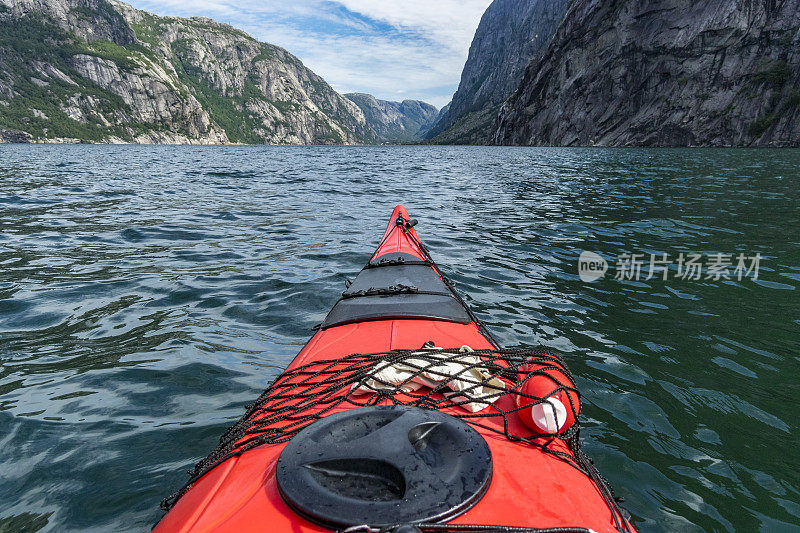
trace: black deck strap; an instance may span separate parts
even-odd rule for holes
[[[432,267],[432,263],[430,261],[422,260],[382,260],[378,262],[371,262],[366,265],[363,269],[370,269],[383,267],[400,266],[423,266]]]
[[[384,254],[375,259],[370,261],[364,268],[365,269],[377,268],[391,266],[424,266],[433,267],[432,261],[420,259],[416,255],[400,252],[395,252],[393,253]]]
[[[371,288],[353,292],[345,291],[342,295],[342,300],[364,297],[377,296],[392,296],[406,294],[412,294],[429,295],[450,297],[452,295],[448,292],[438,291],[423,291],[414,286],[409,286],[400,284],[386,287]]]
[[[586,528],[565,526],[546,528],[538,528],[507,526],[460,524],[432,524],[423,523],[412,525],[404,524],[381,528],[377,528],[366,525],[354,526],[339,530],[335,533],[411,533],[415,532],[426,533],[589,533],[593,531]]]
[[[419,290],[418,287],[411,285],[398,284],[385,287],[373,287],[356,291],[352,291],[346,290],[342,295],[342,299],[371,296],[390,296],[400,294],[418,294]]]
[[[419,527],[422,533],[592,533],[591,529],[580,527],[573,527],[567,526],[547,528],[533,528],[508,526],[456,524],[421,524]]]

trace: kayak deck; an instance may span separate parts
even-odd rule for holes
[[[398,350],[417,350],[431,340],[436,346],[456,349],[464,345],[487,354],[499,353],[499,349],[439,272],[418,239],[405,209],[398,205],[371,263],[384,259],[384,266],[364,270],[368,275],[352,284],[316,333],[288,367],[285,375],[359,354],[375,354],[361,359],[379,358]],[[610,491],[598,476],[591,476],[575,465],[583,459],[576,454],[576,443],[549,437],[535,438],[515,413],[516,405],[512,394],[501,394],[494,403],[496,410],[509,415],[485,417],[472,426],[483,436],[491,452],[494,473],[488,490],[474,506],[447,524],[509,526],[533,528],[571,527],[603,531],[633,530],[616,505],[609,503]],[[287,443],[255,440],[255,447],[232,457],[210,455],[212,468],[199,471],[193,483],[178,499],[154,530],[158,531],[282,531],[305,532],[332,530],[304,519],[287,505],[280,493],[276,477],[277,460]],[[385,279],[409,279],[417,285],[400,283],[380,287],[382,272],[391,269],[396,274]],[[342,402],[323,412],[325,416],[354,408],[353,402]],[[391,400],[382,398],[380,405],[413,401],[415,396],[398,394]],[[467,413],[461,406],[441,406],[443,412],[462,417]],[[251,429],[251,433],[237,434],[238,445],[258,432]],[[243,419],[243,423],[257,426],[259,414]],[[528,438],[529,442],[513,442],[508,436]],[[322,407],[306,405],[301,413]],[[421,275],[410,270],[429,269]]]

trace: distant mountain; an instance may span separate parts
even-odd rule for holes
[[[70,141],[161,143],[203,143],[346,144],[381,141],[356,104],[340,95],[285,49],[259,42],[240,30],[203,17],[190,19],[158,17],[113,0],[0,0],[0,138],[11,141],[64,139]]]
[[[545,54],[532,62],[519,88],[503,107],[489,141],[501,144],[529,145],[754,146],[800,146],[800,0],[668,0],[656,1],[598,0],[575,0]]]
[[[421,140],[436,120],[439,114],[437,108],[424,102],[413,100],[406,100],[402,102],[395,102],[379,100],[369,94],[355,93],[351,93],[343,95],[358,106],[364,114],[368,125],[372,128],[383,141],[396,143],[413,142]]]
[[[501,105],[518,87],[531,60],[537,58],[544,52],[565,14],[569,0],[494,0],[482,17],[471,46],[468,59],[465,65],[459,87],[448,110],[428,133],[427,137],[437,143],[454,144],[482,144],[486,142]]]
[[[434,126],[448,113],[452,103],[452,101],[446,105],[441,109],[440,109],[435,121]]]

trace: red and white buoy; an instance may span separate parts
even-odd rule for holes
[[[516,402],[522,422],[536,434],[542,435],[562,434],[574,425],[576,418],[580,411],[580,401],[575,384],[565,369],[555,357],[548,357],[524,365],[519,368],[524,382],[517,389],[523,394],[516,395]]]

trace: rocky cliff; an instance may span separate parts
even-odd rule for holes
[[[483,16],[473,40],[458,89],[454,96],[449,109],[430,131],[427,136],[440,143],[485,143],[501,105],[518,87],[528,64],[543,53],[567,10],[568,0],[494,0]]]
[[[364,114],[368,124],[384,142],[395,143],[408,143],[421,140],[436,120],[439,113],[436,107],[421,101],[409,100],[398,102],[379,100],[369,94],[351,93],[344,95],[359,107]]]
[[[0,0],[0,138],[13,141],[58,139],[106,142],[171,143],[212,143],[331,144],[373,142],[380,140],[357,105],[340,95],[283,48],[259,42],[235,28],[203,18],[184,19],[158,17],[112,0]]]
[[[531,63],[520,86],[501,111],[491,140],[500,144],[551,145],[608,145],[693,146],[697,145],[800,146],[800,0],[575,0],[544,55]]]

